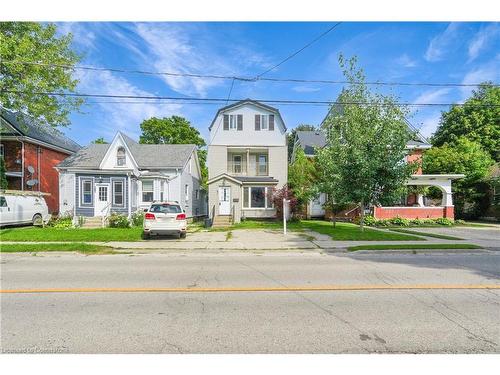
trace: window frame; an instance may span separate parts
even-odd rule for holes
[[[94,202],[94,186],[93,179],[91,178],[81,178],[80,181],[80,205],[83,206],[92,206]],[[90,194],[90,202],[85,202],[85,197],[86,193],[85,190],[85,186],[86,182],[90,184],[90,191],[86,194]]]
[[[257,185],[253,186],[244,186],[242,193],[242,210],[267,210],[274,209],[272,200],[270,200],[270,193],[272,193],[273,186],[260,186]],[[252,188],[264,188],[264,207],[252,207]],[[249,192],[246,195],[245,192]]]
[[[269,130],[269,115],[262,114],[261,116],[260,114],[260,130]],[[264,124],[266,125],[265,127],[263,126]]]
[[[149,203],[154,202],[154,180],[152,179],[145,179],[147,180],[142,180],[141,189],[141,201],[145,203]],[[144,190],[144,182],[151,182],[151,190]],[[147,193],[151,193],[151,200],[144,200],[144,194]]]
[[[229,114],[229,125],[228,130],[237,130],[237,115],[235,114]],[[234,124],[234,128],[233,126]]]
[[[240,154],[234,154],[232,155],[233,169],[233,173],[238,174],[244,173],[243,172],[242,168],[243,162],[243,156]],[[236,158],[239,158],[239,172],[236,171]]]
[[[184,188],[185,200],[187,203],[190,199],[189,194],[189,184],[185,184]]]
[[[258,154],[257,159],[257,175],[260,176],[264,176],[268,175],[268,155],[266,154]],[[265,163],[263,164],[260,162],[260,158],[263,157],[265,158]],[[265,166],[265,172],[261,172],[260,168],[263,165]]]
[[[5,149],[4,144],[0,144],[0,157],[5,158]]]
[[[115,206],[124,207],[125,205],[125,184],[123,180],[113,180],[112,183],[112,205]],[[117,184],[121,184],[121,194],[122,202],[121,204],[117,204],[116,201],[116,190],[115,185]]]
[[[124,147],[123,146],[119,146],[117,149],[116,154],[116,166],[119,167],[125,167],[127,162],[126,161],[126,151]],[[122,151],[123,151],[123,155],[118,154]],[[122,161],[122,164],[119,162]]]

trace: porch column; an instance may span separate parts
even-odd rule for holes
[[[248,170],[249,172],[249,159],[250,161],[249,154],[249,150],[247,147],[246,152],[246,173],[247,177],[249,175]]]

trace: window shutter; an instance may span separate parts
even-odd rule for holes
[[[260,127],[260,115],[256,114],[255,117],[255,130],[257,131],[261,130]]]
[[[242,131],[243,125],[243,118],[241,114],[237,115],[237,129],[238,131]]]
[[[269,116],[269,130],[272,131],[274,130],[274,115],[272,114],[270,115]]]
[[[229,130],[229,115],[224,115],[223,118],[223,130]]]

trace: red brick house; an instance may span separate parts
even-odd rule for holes
[[[59,213],[59,176],[55,166],[82,147],[51,126],[38,124],[29,116],[4,109],[0,111],[0,156],[4,157],[8,189],[18,190],[38,191],[51,194],[45,197],[50,213]]]

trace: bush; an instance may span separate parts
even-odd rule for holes
[[[135,211],[131,216],[131,222],[132,226],[138,227],[143,225],[144,217],[144,212],[142,211]]]
[[[454,223],[454,221],[447,218],[438,218],[434,220],[435,223],[441,225],[448,226],[452,226]]]
[[[126,228],[130,227],[130,223],[127,217],[127,216],[121,214],[113,213],[108,217],[109,227],[114,228]]]
[[[64,216],[66,217],[59,217],[56,219],[51,220],[48,225],[48,226],[59,229],[64,229],[73,227],[73,222],[72,217],[68,216]]]
[[[364,224],[367,226],[376,226],[379,220],[375,219],[373,216],[369,215],[368,215],[364,217]],[[360,218],[356,221],[360,222]]]
[[[457,220],[455,220],[455,224],[458,225],[464,225],[467,223],[463,220],[459,219]]]
[[[390,219],[389,221],[391,225],[407,227],[410,225],[410,221],[408,219],[402,218],[398,216],[398,217]]]

